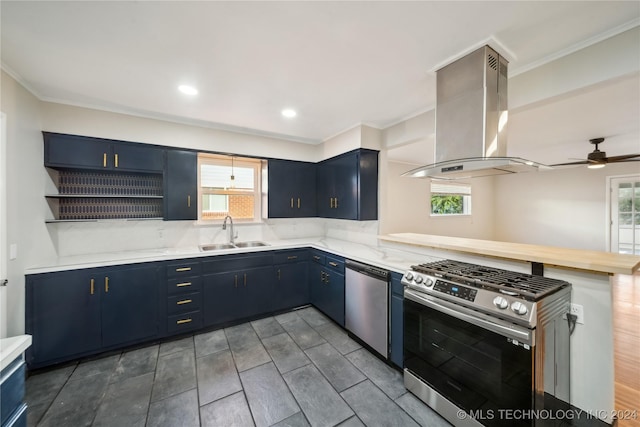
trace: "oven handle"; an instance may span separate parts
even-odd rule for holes
[[[534,344],[534,332],[527,329],[521,329],[514,325],[508,326],[478,317],[478,315],[470,315],[456,309],[454,309],[433,300],[427,296],[418,295],[417,293],[406,288],[403,296],[415,302],[474,325],[513,339],[519,342],[533,346]]]

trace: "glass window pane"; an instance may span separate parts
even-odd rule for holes
[[[632,214],[630,213],[620,213],[619,216],[619,224],[620,226],[625,225],[632,225]]]
[[[432,195],[431,200],[432,214],[463,214],[463,196],[459,195],[443,195],[435,194],[437,195]]]
[[[216,189],[222,189],[233,188],[254,190],[254,169],[249,167],[234,167],[233,170],[234,181],[231,180],[232,172],[231,166],[204,164],[201,167],[201,186],[205,188]]]

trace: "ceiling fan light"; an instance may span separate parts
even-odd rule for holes
[[[599,169],[604,168],[606,164],[604,163],[595,163],[593,164],[589,164],[587,167],[587,168],[592,169]]]

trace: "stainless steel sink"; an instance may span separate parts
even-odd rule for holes
[[[235,243],[235,246],[239,248],[248,248],[255,247],[270,246],[267,243],[259,241],[249,241],[245,242],[239,242]]]
[[[226,243],[221,243],[219,244],[210,244],[200,245],[199,247],[201,251],[211,251],[229,249],[234,249],[235,247],[234,245]]]

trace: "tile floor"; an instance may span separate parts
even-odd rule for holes
[[[347,334],[313,307],[302,309],[220,330],[78,363],[30,376],[25,384],[29,426],[77,427],[82,426],[173,426],[241,426],[426,426],[433,427],[450,425],[406,390],[400,373],[386,365],[346,335]]]

